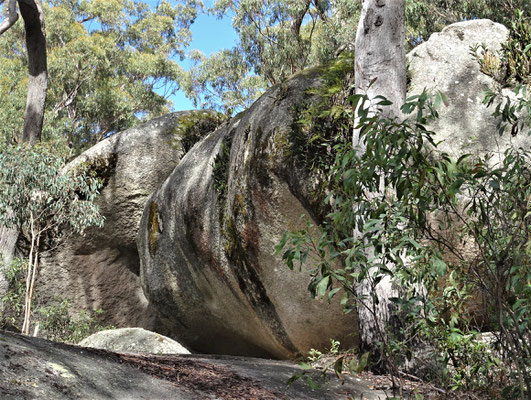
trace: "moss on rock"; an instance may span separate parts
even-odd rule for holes
[[[98,179],[101,183],[103,189],[107,185],[110,179],[113,175],[115,171],[118,158],[116,153],[112,152],[112,153],[103,155],[99,155],[83,162],[79,164],[78,169],[87,172],[91,176]]]
[[[186,154],[194,145],[208,134],[218,128],[227,118],[224,114],[211,111],[199,110],[201,111],[191,111],[180,117],[173,131],[175,137],[171,144],[172,146],[180,145]]]
[[[157,203],[151,200],[149,207],[148,232],[148,247],[150,254],[154,254],[158,249],[158,239],[162,231],[162,222],[160,218],[159,209]]]

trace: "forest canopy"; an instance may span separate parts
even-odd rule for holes
[[[212,108],[231,114],[248,106],[270,86],[283,82],[292,74],[303,69],[331,61],[344,51],[352,51],[361,2],[346,0],[266,0],[216,0],[207,7],[199,0],[160,1],[152,2],[125,0],[47,0],[43,2],[46,25],[49,83],[42,140],[58,142],[64,151],[73,155],[114,133],[172,110],[171,96],[181,89],[198,106]],[[449,23],[472,18],[489,18],[508,25],[515,9],[520,8],[528,13],[531,6],[526,0],[501,1],[485,0],[462,1],[450,0],[407,0],[406,5],[406,38],[409,48],[416,45]],[[22,129],[27,88],[27,58],[25,49],[23,23],[17,23],[0,37],[0,117],[3,123],[0,129],[0,146],[18,141]],[[209,56],[190,48],[192,24],[201,12],[231,19],[238,38],[235,47],[221,50]],[[186,71],[178,63],[186,58],[192,62],[192,67]]]

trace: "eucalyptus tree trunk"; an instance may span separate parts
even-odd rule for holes
[[[24,142],[32,144],[40,140],[41,136],[44,116],[44,112],[47,90],[47,65],[46,40],[43,9],[41,0],[18,0],[19,7],[21,15],[24,21],[26,34],[26,44],[28,55],[28,66],[29,72],[28,87],[28,91],[22,140]]]
[[[400,108],[405,101],[406,91],[405,25],[405,0],[362,0],[362,11],[357,31],[355,47],[355,87],[356,93],[368,95],[369,99],[373,99],[377,96],[383,96],[394,103],[381,112],[387,117],[401,117]],[[358,307],[360,335],[363,346],[371,348],[378,341],[382,340],[381,333],[389,321],[391,304],[389,299],[397,294],[389,279],[382,280],[375,288],[371,283],[371,274],[357,289],[359,295],[366,296],[368,307]],[[360,141],[358,129],[353,131],[353,146],[362,152],[366,150]],[[375,289],[380,302],[376,305],[371,299],[370,294]],[[371,106],[371,113],[377,113],[376,106]]]

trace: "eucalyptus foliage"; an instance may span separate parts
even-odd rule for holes
[[[310,234],[311,228],[286,234],[278,247],[290,269],[311,259],[316,259],[309,288],[312,296],[324,296],[330,299],[342,293],[341,301],[348,311],[365,306],[374,317],[379,337],[381,354],[388,370],[398,375],[398,366],[405,356],[411,357],[420,340],[434,346],[433,359],[439,361],[430,373],[444,372],[440,377],[451,389],[486,388],[496,379],[506,392],[522,398],[531,392],[531,321],[531,151],[527,148],[508,148],[502,157],[462,155],[458,160],[439,150],[428,125],[437,115],[436,105],[446,100],[441,93],[432,98],[425,93],[408,99],[402,110],[409,118],[403,121],[383,117],[369,112],[369,102],[366,96],[356,95],[351,97],[353,108],[359,107],[361,139],[365,152],[358,152],[349,144],[336,146],[336,160],[331,170],[334,182],[328,201],[332,209],[321,229],[321,236],[317,239]],[[466,317],[470,299],[482,293],[488,302],[485,326],[494,331],[509,379],[496,366],[502,364],[483,346],[476,345],[478,324]],[[401,290],[401,297],[392,299],[402,320],[379,326],[377,315],[378,293],[376,287],[382,279],[391,279]],[[366,281],[373,290],[363,297],[355,290]],[[518,104],[525,106],[529,100],[527,92],[520,87]],[[379,97],[378,106],[385,107],[390,102]],[[528,124],[522,134],[531,134]]]
[[[89,226],[102,226],[103,220],[94,202],[101,184],[96,178],[89,175],[87,171],[70,171],[63,173],[64,159],[55,155],[47,146],[36,146],[30,147],[21,145],[8,147],[0,153],[0,224],[7,227],[15,226],[21,227],[28,237],[31,233],[31,222],[33,218],[34,230],[38,232],[54,231],[60,236],[67,225],[77,233],[82,233]]]
[[[16,227],[29,244],[29,251],[26,275],[25,303],[24,307],[25,313],[23,328],[24,334],[29,332],[32,296],[41,252],[47,247],[53,246],[54,241],[68,232],[82,234],[88,226],[103,226],[103,218],[94,202],[101,184],[95,177],[91,176],[88,170],[63,170],[64,159],[55,155],[50,149],[44,146],[31,146],[23,145],[9,147],[0,152],[0,225],[7,227]]]
[[[167,98],[178,90],[182,71],[176,59],[184,57],[184,50],[191,39],[190,27],[202,2],[194,0],[183,0],[178,2],[160,1],[154,9],[145,2],[126,0],[43,0],[45,8],[49,79],[48,94],[43,135],[45,140],[53,139],[79,151],[113,133],[129,127],[146,118],[157,116],[170,111],[171,105]],[[22,128],[27,80],[23,25],[18,23],[0,37],[0,116],[3,122],[0,128],[1,142],[10,143],[17,137]]]
[[[199,106],[221,109],[229,113],[247,107],[270,86],[282,83],[292,74],[306,68],[329,62],[344,50],[353,50],[356,29],[361,9],[361,2],[349,0],[265,0],[217,0],[208,12],[222,18],[232,18],[233,26],[238,35],[237,45],[230,49],[225,49],[208,56],[195,49],[189,56],[193,63],[192,68],[184,74],[181,83],[184,91]],[[473,0],[469,1],[453,0],[406,0],[406,39],[410,48],[428,39],[433,32],[438,32],[451,23],[472,19],[487,18],[510,27],[515,10],[520,8],[526,16],[531,13],[529,0]]]
[[[233,48],[220,51],[208,57],[196,51],[191,54],[196,64],[187,75],[184,89],[197,105],[219,108],[230,111],[235,109],[239,110],[254,101],[266,88],[284,81],[292,74],[311,66],[321,64],[331,60],[344,49],[352,49],[354,43],[356,22],[359,17],[360,6],[359,2],[344,0],[323,1],[319,0],[217,0],[209,12],[220,17],[231,17],[234,28],[238,35],[238,44]]]

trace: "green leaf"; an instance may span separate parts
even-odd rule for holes
[[[445,275],[447,270],[447,266],[445,262],[442,260],[438,258],[434,258],[433,261],[433,266],[435,269],[438,275],[442,277],[443,276]]]
[[[288,239],[288,232],[284,232],[283,237],[282,235],[281,241],[277,244],[275,254],[278,256],[284,247]]]
[[[287,385],[290,386],[297,380],[301,378],[306,373],[297,373],[299,374],[295,374],[290,377],[287,382]]]
[[[322,279],[321,279],[317,286],[317,292],[320,297],[323,297],[325,294],[327,290],[329,284],[330,278],[330,276],[326,276]]]
[[[310,365],[306,363],[302,362],[299,365],[302,369],[307,370],[308,370],[312,369],[311,365]]]
[[[356,372],[359,373],[363,372],[366,368],[367,367],[370,354],[370,352],[365,352],[360,358],[357,365]]]

